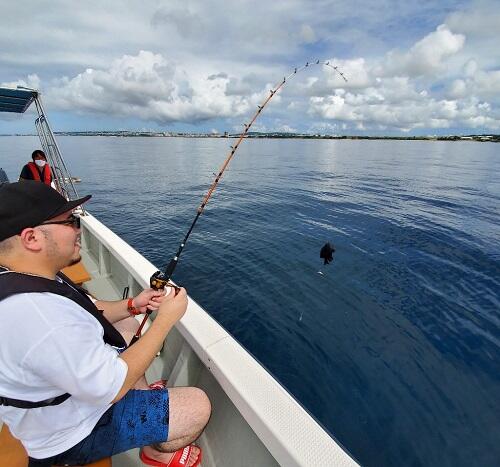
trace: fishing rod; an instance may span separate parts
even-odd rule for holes
[[[198,219],[204,210],[209,200],[216,188],[223,174],[236,152],[240,144],[247,135],[248,131],[270,101],[274,96],[285,84],[289,80],[298,73],[311,66],[318,65],[323,65],[331,68],[346,82],[348,81],[343,72],[339,70],[337,66],[331,65],[329,61],[323,62],[317,61],[315,62],[306,62],[306,64],[297,68],[288,76],[283,78],[274,88],[269,91],[269,94],[262,104],[257,106],[257,110],[248,124],[244,124],[244,129],[241,133],[236,143],[230,147],[231,149],[224,162],[215,177],[200,205],[197,210],[196,215],[191,225],[184,238],[180,244],[175,255],[170,261],[164,272],[158,270],[150,277],[150,284],[151,288],[158,290],[168,287],[172,287],[177,294],[179,287],[172,283],[170,280],[177,265],[181,254],[194,227]],[[141,335],[142,329],[148,317],[153,311],[148,310],[130,344],[131,345],[137,341]]]

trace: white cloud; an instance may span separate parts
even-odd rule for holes
[[[415,77],[423,75],[433,74],[442,70],[446,59],[460,51],[464,45],[465,41],[465,36],[461,34],[453,34],[446,25],[440,25],[435,31],[429,34],[412,46],[410,50],[406,52],[395,50],[388,53],[383,63],[377,68],[377,74],[381,76],[406,76]]]
[[[466,82],[462,79],[457,79],[452,82],[448,87],[447,96],[451,98],[458,99],[465,97],[466,97],[467,93],[467,87]]]
[[[466,77],[471,77],[477,72],[478,68],[477,62],[473,59],[469,59],[465,64],[463,68],[463,72]]]
[[[280,132],[291,133],[295,133],[299,131],[298,129],[291,126],[287,124],[281,124],[276,127],[276,131]]]
[[[322,65],[320,70],[315,69],[315,76],[310,77],[296,78],[296,82],[292,84],[292,91],[299,95],[316,96],[326,96],[340,92],[345,89],[356,90],[362,90],[367,89],[376,84],[376,78],[371,75],[371,69],[363,58],[350,59],[352,60],[331,59],[327,61],[330,65]],[[347,78],[347,82],[342,78],[338,71],[334,70],[334,66],[338,68]],[[291,92],[289,87],[286,92]]]
[[[1,83],[1,86],[5,87],[16,88],[19,86],[34,89],[40,89],[40,78],[35,74],[31,74],[33,75],[28,75],[26,79],[22,78],[14,81]]]
[[[446,22],[452,30],[469,35],[484,37],[498,37],[500,21],[500,12],[498,8],[498,2],[494,1],[488,2],[484,1],[473,2],[467,9],[451,13],[446,20]]]
[[[54,107],[60,109],[77,109],[81,111],[120,116],[132,116],[163,123],[176,122],[194,122],[222,117],[232,117],[244,114],[262,100],[264,91],[258,90],[253,93],[227,91],[234,79],[229,77],[224,73],[215,73],[208,75],[193,74],[182,68],[177,64],[149,51],[141,51],[135,56],[126,55],[112,62],[108,69],[89,69],[73,78],[63,78],[57,84],[57,91],[47,92],[47,98]],[[274,99],[279,102],[279,96]]]
[[[315,122],[308,128],[308,132],[313,133],[336,135],[339,131],[339,125],[326,122]]]
[[[489,97],[496,98],[497,103],[500,96],[500,69],[495,71],[482,71],[475,74],[474,79],[474,94],[478,95],[482,97]]]
[[[316,36],[314,31],[312,27],[309,25],[305,24],[301,26],[300,31],[300,35],[304,43],[308,44],[312,43],[316,40]]]
[[[491,108],[475,98],[462,101],[444,99],[440,100],[423,98],[415,101],[397,104],[391,104],[383,103],[359,106],[340,96],[331,96],[329,97],[311,98],[311,113],[326,119],[348,122],[355,126],[362,122],[365,129],[375,129],[382,125],[387,128],[396,128],[402,131],[407,131],[420,128],[446,128],[457,125],[462,125],[472,128],[483,127],[497,131],[500,127],[500,120],[490,115]]]
[[[483,71],[479,70],[471,74],[465,73],[463,78],[454,80],[448,87],[447,92],[448,96],[458,99],[473,96],[486,100],[491,104],[500,105],[500,71]]]

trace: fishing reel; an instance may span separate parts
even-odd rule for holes
[[[171,287],[174,291],[174,296],[177,295],[181,288],[169,281],[169,276],[165,273],[160,271],[156,271],[150,278],[150,288],[157,290],[165,289],[165,287]],[[129,346],[133,345],[140,338],[142,330],[148,318],[151,314],[152,310],[147,309],[146,313],[143,318],[141,323],[135,334],[130,342]],[[125,297],[125,291],[124,293],[124,299]],[[128,296],[128,289],[127,294]]]
[[[150,278],[150,287],[156,290],[164,289],[166,287],[170,287],[174,289],[175,296],[179,292],[180,288],[169,280],[165,273],[160,271],[156,271]]]

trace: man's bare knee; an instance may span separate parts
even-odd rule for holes
[[[134,317],[130,316],[130,317],[125,318],[114,323],[114,327],[120,332],[131,332],[135,333],[137,330],[140,324],[139,323]]]
[[[133,317],[129,317],[114,323],[113,325],[120,333],[128,345],[130,343],[137,330],[139,326],[139,322]]]
[[[202,431],[208,422],[211,412],[211,406],[210,401],[204,391],[198,388],[192,387],[181,387],[177,388],[169,388],[169,428],[168,441],[172,440],[197,435]]]

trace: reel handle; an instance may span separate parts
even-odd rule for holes
[[[156,290],[164,289],[166,287],[172,287],[174,290],[176,296],[180,289],[180,288],[171,282],[166,274],[160,271],[156,271],[150,278],[150,287]]]
[[[152,289],[159,290],[163,289],[166,287],[170,287],[174,289],[174,293],[176,296],[180,289],[180,288],[171,282],[164,273],[160,271],[156,271],[150,278],[150,286]],[[133,337],[129,345],[130,346],[134,344],[140,338],[142,330],[148,318],[152,312],[151,310],[147,310],[141,323],[137,331]]]

